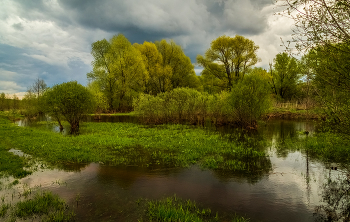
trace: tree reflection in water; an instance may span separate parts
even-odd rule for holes
[[[350,221],[350,170],[345,170],[347,171],[343,172],[335,178],[332,178],[330,171],[328,180],[323,184],[322,201],[324,204],[316,207],[315,211],[316,221]]]

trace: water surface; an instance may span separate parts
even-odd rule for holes
[[[253,221],[313,221],[317,218],[314,215],[316,207],[326,204],[322,202],[322,196],[325,191],[325,184],[328,179],[344,178],[346,174],[343,169],[331,170],[330,165],[335,163],[326,163],[311,159],[305,150],[296,151],[283,145],[285,140],[301,137],[307,137],[297,132],[308,131],[311,137],[315,129],[315,122],[301,121],[274,120],[262,126],[251,137],[256,138],[260,137],[268,141],[265,147],[273,169],[268,173],[251,180],[251,175],[239,175],[232,173],[209,170],[205,170],[195,165],[189,168],[158,169],[154,170],[145,168],[107,166],[96,163],[92,163],[88,165],[70,165],[65,169],[43,170],[20,180],[21,184],[26,184],[30,187],[39,186],[58,194],[68,202],[75,210],[77,214],[77,221],[137,221],[139,210],[137,202],[140,198],[157,199],[169,196],[176,195],[184,199],[192,199],[204,207],[208,207],[222,215],[230,216],[235,213],[248,217]],[[236,135],[237,131],[227,127],[220,127],[215,129],[223,134],[232,133]],[[135,122],[134,117],[128,117],[124,122]],[[119,121],[121,117],[112,117],[113,121]],[[95,121],[93,118],[85,121]]]

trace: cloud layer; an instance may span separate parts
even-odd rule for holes
[[[254,40],[260,46],[259,55],[263,60],[257,65],[267,68],[268,64],[278,52],[282,51],[280,37],[287,38],[291,33],[290,29],[291,23],[284,18],[273,16],[274,7],[273,0],[151,0],[147,1],[137,0],[103,0],[99,1],[91,0],[1,0],[0,5],[0,66],[0,92],[15,93],[26,89],[38,77],[44,79],[49,86],[66,81],[75,80],[86,85],[86,73],[91,70],[91,43],[104,38],[109,39],[115,34],[122,33],[132,42],[142,43],[146,41],[155,41],[163,39],[172,39],[182,46],[185,52],[195,64],[196,54],[203,54],[210,45],[211,41],[224,34],[232,36],[238,34]],[[200,68],[195,70],[200,73]]]

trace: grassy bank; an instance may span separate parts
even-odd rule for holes
[[[92,114],[88,114],[91,116],[99,116],[97,115],[104,116],[135,116],[138,114],[133,111],[132,112],[120,113],[108,113]]]
[[[307,110],[303,109],[284,108],[274,107],[268,113],[263,116],[263,119],[311,119],[320,119],[323,115],[321,111],[316,108]]]
[[[101,162],[111,165],[135,165],[143,167],[186,167],[192,164],[198,164],[205,168],[214,169],[222,169],[241,172],[248,172],[258,171],[263,173],[269,171],[271,167],[271,163],[267,160],[265,152],[246,147],[242,144],[231,142],[217,134],[212,133],[208,134],[205,130],[182,125],[162,125],[150,127],[129,123],[86,123],[82,124],[81,129],[82,134],[78,136],[64,136],[58,133],[53,132],[46,127],[46,122],[38,123],[39,127],[19,127],[12,123],[4,116],[0,116],[0,136],[1,134],[0,146],[4,151],[12,148],[19,149],[26,153],[42,159],[52,164],[68,163],[80,163]]]

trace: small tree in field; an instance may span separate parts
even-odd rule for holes
[[[71,128],[70,131],[71,134],[75,134],[79,133],[79,123],[83,115],[88,113],[93,110],[93,103],[94,105],[92,94],[83,86],[75,81],[64,83],[56,85],[46,91],[44,95],[45,111],[50,115],[55,118],[60,122],[60,117],[62,117],[69,122]]]

